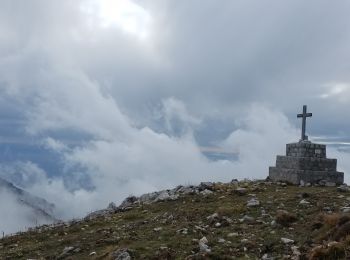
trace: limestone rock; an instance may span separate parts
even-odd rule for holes
[[[255,207],[260,205],[260,204],[259,200],[258,200],[254,198],[250,199],[247,203],[247,207]]]
[[[281,241],[285,244],[293,244],[294,242],[294,240],[287,238],[283,238],[282,236]]]

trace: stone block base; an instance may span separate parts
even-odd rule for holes
[[[335,183],[335,184],[339,185],[344,183],[344,173],[335,171],[325,171],[303,170],[292,169],[273,167],[269,167],[269,178],[273,181],[279,181],[286,182],[292,184],[299,185],[302,180],[305,183],[313,183],[311,184],[317,183],[322,180],[329,182]]]

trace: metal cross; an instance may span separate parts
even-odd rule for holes
[[[306,122],[306,118],[308,117],[312,117],[312,113],[307,113],[307,107],[305,104],[303,107],[303,113],[301,114],[297,114],[297,118],[302,118],[302,126],[301,141],[308,140],[308,136],[306,134],[305,136]]]

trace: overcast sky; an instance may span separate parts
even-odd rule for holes
[[[62,217],[81,216],[91,210],[104,207],[111,201],[119,202],[128,195],[207,180],[227,181],[233,178],[265,178],[277,154],[283,154],[287,142],[298,141],[300,124],[296,117],[305,103],[314,116],[308,120],[307,130],[311,139],[332,142],[350,142],[350,122],[348,118],[350,99],[350,1],[296,0],[285,1],[223,0],[219,1],[189,0],[90,0],[84,1],[0,0],[0,139],[2,176],[35,194],[55,202]],[[328,150],[330,156],[337,157],[340,169],[350,172],[348,146],[331,146]],[[202,153],[209,150],[228,154],[228,160],[213,160]],[[63,211],[68,205],[75,209],[68,213]]]

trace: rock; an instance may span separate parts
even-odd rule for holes
[[[116,210],[117,208],[116,204],[113,202],[109,203],[109,204],[107,208],[108,209],[112,210]]]
[[[317,183],[321,186],[325,186],[327,181],[325,180],[321,180]]]
[[[238,188],[234,190],[234,193],[238,194],[240,196],[246,195],[248,192],[248,190],[247,189],[242,187],[238,187]]]
[[[207,220],[211,220],[211,221],[219,219],[219,217],[218,213],[215,213],[207,217]]]
[[[231,218],[224,216],[223,216],[221,221],[222,225],[227,226],[231,224],[232,222],[233,224],[233,220]]]
[[[291,248],[293,256],[293,257],[291,258],[296,260],[300,258],[301,254],[301,253],[298,247],[296,246],[292,246]]]
[[[138,201],[137,197],[133,196],[130,196],[128,197],[123,201],[119,207],[122,208],[130,207],[131,206],[137,201]]]
[[[300,187],[304,187],[305,186],[305,182],[302,180],[300,180]]]
[[[187,228],[183,228],[178,230],[177,229],[176,233],[187,234],[188,234],[188,229]]]
[[[259,200],[258,200],[254,198],[250,199],[247,203],[247,207],[255,207],[260,205],[260,204]]]
[[[225,243],[227,241],[225,239],[221,238],[219,238],[218,241],[220,243]]]
[[[139,197],[139,201],[142,203],[149,204],[153,202],[159,195],[159,192],[154,192],[150,193],[144,194],[143,195]]]
[[[215,222],[215,227],[218,227],[216,228],[221,227],[221,223],[217,222],[216,224]]]
[[[229,237],[237,237],[239,234],[236,232],[232,232],[234,233],[230,233],[226,236]]]
[[[242,219],[239,220],[240,222],[251,223],[255,222],[255,219],[253,217],[245,215]]]
[[[294,242],[294,240],[286,238],[281,238],[281,241],[285,244],[293,244]]]
[[[162,190],[154,200],[154,202],[163,201],[173,201],[178,199],[179,195],[177,194],[170,194],[168,191],[164,190],[163,192]]]
[[[208,241],[206,237],[202,237],[199,241],[200,242],[202,242],[206,244],[208,243]]]
[[[62,252],[57,258],[60,259],[66,258],[68,256],[72,253],[75,248],[73,247],[65,247]]]
[[[196,189],[192,186],[181,186],[177,191],[178,193],[187,194],[194,194],[196,193]]]
[[[236,179],[232,179],[231,182],[231,184],[236,185],[238,185],[239,181]]]
[[[121,248],[123,249],[120,249],[116,251],[115,251],[110,255],[116,260],[130,260],[132,259],[129,253],[129,250],[125,248]]]
[[[350,190],[350,188],[346,185],[339,185],[341,186],[337,187],[337,191],[340,192],[349,192]]]
[[[206,196],[210,195],[214,192],[213,191],[206,189],[202,191],[201,190],[200,194]]]
[[[89,256],[93,256],[96,255],[96,252],[94,251],[90,253]]]
[[[343,213],[349,213],[350,211],[350,207],[342,207],[341,210]]]
[[[201,182],[199,186],[198,187],[199,190],[201,191],[208,190],[212,191],[214,188],[214,184],[211,182]]]
[[[299,204],[302,205],[308,205],[311,203],[309,202],[304,199],[300,201]]]
[[[160,227],[159,227],[152,229],[156,232],[158,232],[162,230],[164,228]]]
[[[212,251],[211,250],[208,245],[207,246],[208,241],[205,236],[204,238],[203,236],[203,238],[199,240],[198,244],[199,246],[200,252],[204,253],[208,253]]]

